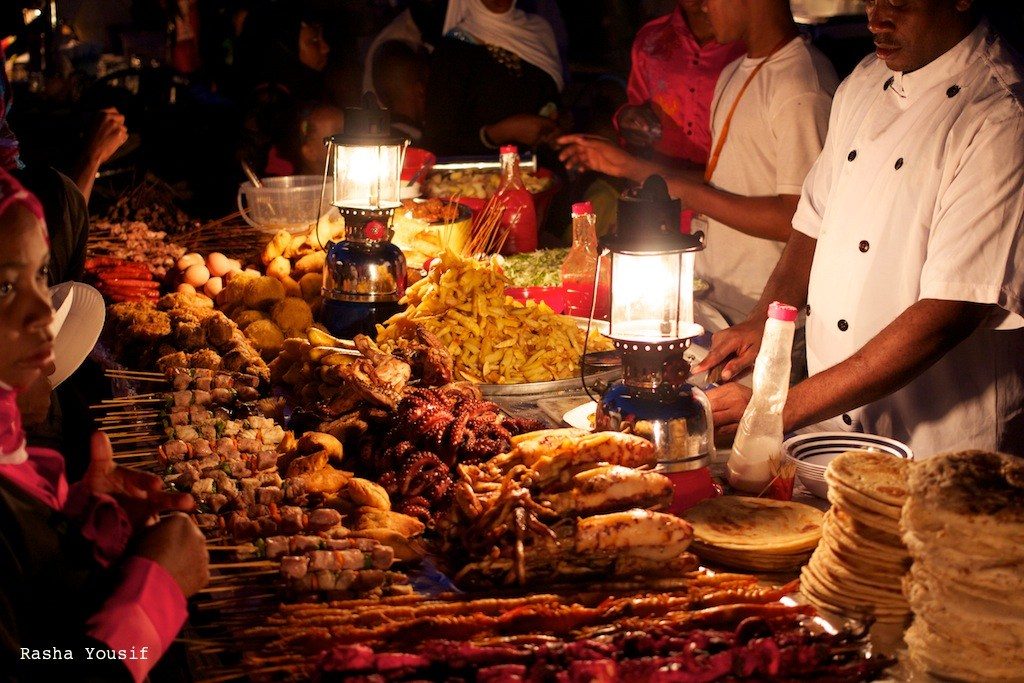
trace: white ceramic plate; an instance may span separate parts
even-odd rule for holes
[[[54,352],[56,369],[49,379],[52,387],[56,387],[68,378],[81,364],[93,349],[102,330],[105,318],[105,306],[101,295],[95,288],[83,283],[74,282],[59,284],[49,290],[56,310],[54,329],[57,333],[54,342]]]
[[[570,426],[588,431],[593,429],[592,419],[596,411],[596,403],[593,401],[589,401],[573,409],[566,412],[563,416],[564,422]]]

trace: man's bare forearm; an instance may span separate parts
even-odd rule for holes
[[[798,384],[790,390],[784,413],[784,426],[787,431],[816,423],[870,403],[893,393],[903,387],[930,367],[974,331],[993,309],[988,305],[928,299],[915,303],[848,359]]]

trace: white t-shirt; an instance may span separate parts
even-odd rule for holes
[[[755,77],[738,103],[717,167],[710,181],[711,186],[739,195],[750,196],[799,195],[806,175],[820,152],[826,133],[832,96],[838,83],[834,69],[826,57],[802,38],[796,38],[771,57]],[[714,285],[710,299],[736,322],[743,321],[756,303],[784,247],[784,243],[749,236],[714,220],[707,220],[706,249],[698,255],[697,270]],[[727,66],[719,77],[712,103],[712,150],[717,142],[729,110],[750,74],[764,60],[744,57]]]
[[[822,424],[822,428],[865,431],[907,441],[919,458],[952,449],[979,448],[1024,454],[1024,216],[1024,71],[984,23],[955,47],[925,67],[910,73],[894,73],[873,56],[864,60],[837,91],[824,151],[807,179],[793,227],[818,240],[810,280],[806,329],[809,371],[814,375],[848,358],[914,303],[925,298],[998,305],[1000,313],[911,383],[890,396]]]

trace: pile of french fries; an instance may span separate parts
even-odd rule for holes
[[[457,378],[479,383],[498,384],[518,384],[566,379],[578,375],[585,334],[571,318],[557,314],[545,303],[519,302],[504,293],[509,282],[493,257],[484,259],[468,258],[446,251],[427,276],[409,287],[402,302],[409,307],[378,327],[378,344],[386,351],[391,350],[400,338],[412,336],[415,325],[420,324],[439,338],[453,356]],[[594,333],[589,343],[589,350],[606,350],[611,348],[611,341]]]

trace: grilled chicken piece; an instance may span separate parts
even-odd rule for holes
[[[672,501],[673,486],[668,478],[656,472],[640,470],[618,465],[603,465],[576,474],[572,480],[572,488],[567,491],[539,496],[537,501],[563,516],[571,514],[583,516],[631,507],[648,508],[666,506]]]

